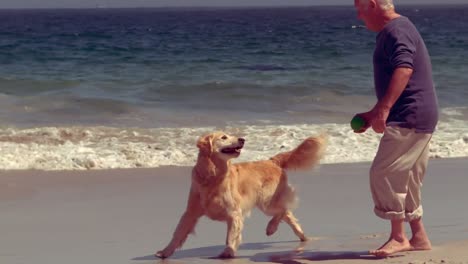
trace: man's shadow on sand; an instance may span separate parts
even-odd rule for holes
[[[218,254],[224,249],[224,245],[196,248],[176,251],[172,257],[163,260],[151,255],[133,258],[132,260],[143,261],[156,260],[155,263],[168,264],[180,264],[182,260],[192,258],[211,260],[218,260],[227,262],[231,264],[244,263],[248,260],[252,262],[270,262],[284,264],[300,264],[302,260],[316,261],[335,260],[350,260],[354,259],[369,260],[376,260],[382,258],[370,255],[368,251],[324,251],[304,250],[305,245],[309,242],[285,241],[282,242],[254,243],[246,243],[241,245],[238,252],[239,255],[232,259],[228,259],[224,260],[217,258]],[[248,250],[258,251],[262,251],[274,248],[275,244],[282,244],[287,247],[291,243],[291,250],[287,251],[276,251],[257,253],[253,255],[246,255]],[[392,257],[399,257],[399,254]]]

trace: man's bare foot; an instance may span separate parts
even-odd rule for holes
[[[411,249],[412,251],[416,251],[431,250],[432,248],[432,246],[430,241],[427,237],[423,237],[413,236],[411,240],[410,241]]]
[[[412,250],[412,246],[407,238],[401,239],[401,241],[397,240],[393,238],[390,238],[387,242],[378,249],[369,251],[369,253],[378,257],[386,257],[399,252],[409,251]]]

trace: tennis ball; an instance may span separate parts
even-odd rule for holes
[[[366,127],[366,123],[365,119],[357,115],[353,117],[350,123],[351,127],[354,131],[358,131],[362,129],[365,125]]]

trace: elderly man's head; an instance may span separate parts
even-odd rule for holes
[[[377,6],[378,6],[383,10],[389,10],[394,9],[393,1],[391,0],[373,0],[375,1],[369,0],[356,0],[355,3],[357,2],[361,5],[365,7],[367,7],[372,3],[370,2],[375,2]]]
[[[385,24],[386,20],[390,15],[394,13],[394,6],[392,0],[355,0],[354,3],[357,12],[358,18],[364,22],[369,30],[376,31],[380,31]]]

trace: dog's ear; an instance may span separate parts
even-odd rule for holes
[[[202,153],[209,155],[212,153],[212,144],[213,136],[212,134],[211,134],[200,137],[197,143],[197,146]]]

